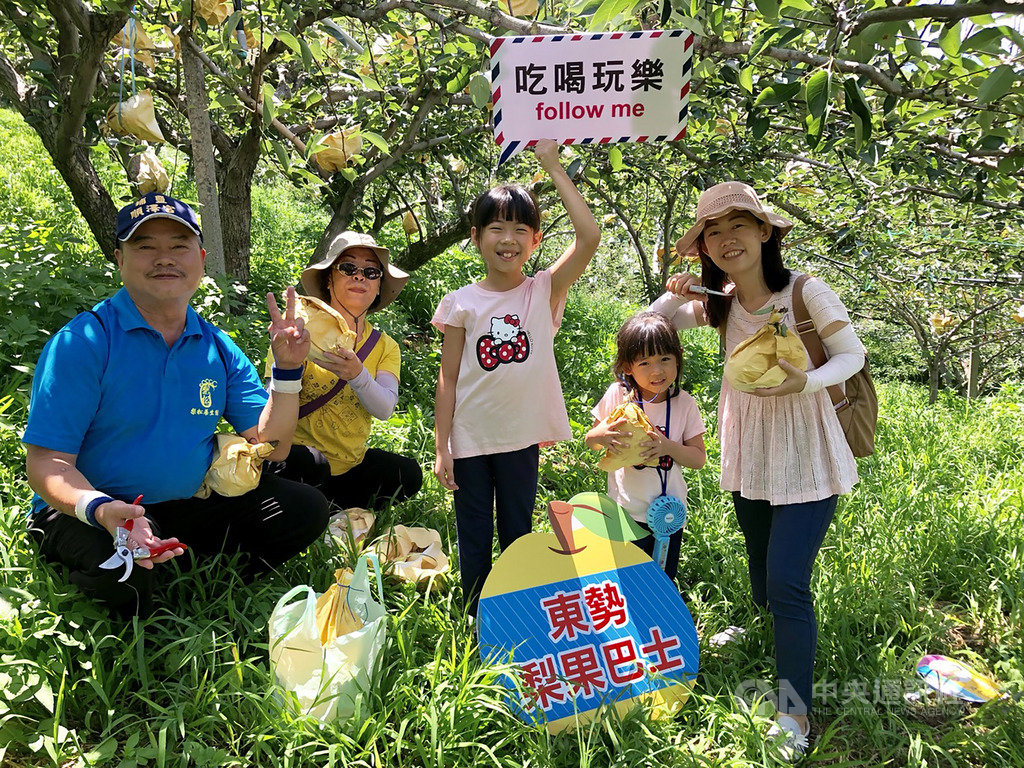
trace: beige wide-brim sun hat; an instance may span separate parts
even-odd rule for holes
[[[678,239],[675,246],[677,252],[681,257],[693,249],[708,220],[716,219],[733,210],[746,210],[760,220],[771,225],[780,230],[780,234],[783,238],[795,225],[792,221],[775,213],[762,202],[753,188],[741,182],[725,182],[706,189],[699,199],[696,211],[696,222],[683,236]]]
[[[408,274],[390,264],[390,253],[388,249],[379,245],[371,235],[350,231],[346,231],[336,236],[321,259],[303,270],[300,280],[304,293],[330,303],[330,296],[322,290],[319,272],[331,268],[336,261],[346,250],[356,247],[364,247],[372,251],[380,261],[383,272],[380,289],[380,301],[371,311],[379,311],[392,302],[400,292],[409,278]]]

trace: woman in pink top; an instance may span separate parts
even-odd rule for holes
[[[810,584],[815,559],[835,510],[838,496],[847,493],[857,480],[856,464],[825,388],[845,381],[864,365],[864,350],[837,295],[820,280],[808,279],[803,286],[803,297],[829,358],[821,368],[802,372],[785,361],[779,361],[788,378],[776,387],[743,393],[723,379],[719,404],[719,431],[721,446],[721,488],[732,492],[736,515],[745,539],[753,601],[769,608],[773,616],[779,693],[778,726],[785,731],[784,751],[795,757],[807,748],[817,630]],[[697,205],[697,221],[675,245],[680,255],[696,248],[702,265],[701,281],[689,273],[671,277],[667,291],[651,308],[669,316],[677,328],[709,324],[723,334],[726,355],[765,324],[769,315],[755,313],[772,305],[785,312],[787,325],[793,329],[793,286],[797,275],[782,265],[781,241],[794,224],[766,208],[749,185],[729,181],[704,191]],[[704,293],[702,289],[724,292],[727,296]]]
[[[522,271],[542,239],[539,208],[530,191],[519,185],[499,186],[480,195],[473,205],[471,236],[486,265],[486,278],[443,297],[431,322],[444,333],[435,409],[436,460],[434,472],[441,485],[454,493],[463,599],[470,615],[475,615],[480,590],[489,572],[495,519],[501,550],[531,531],[537,484],[540,445],[572,438],[553,353],[553,337],[560,323],[568,290],[593,258],[601,235],[590,209],[558,161],[557,143],[545,140],[536,144],[535,155],[554,183],[575,230],[575,240],[550,267],[529,278]]]

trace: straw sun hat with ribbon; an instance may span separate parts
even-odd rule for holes
[[[738,210],[747,211],[761,221],[769,224],[780,230],[780,236],[784,237],[794,226],[793,222],[775,213],[762,202],[753,188],[741,182],[725,182],[706,189],[702,194],[697,204],[695,224],[687,230],[685,234],[677,240],[675,247],[678,254],[683,255],[695,248],[695,243],[709,220],[718,218],[731,211]]]
[[[322,272],[331,268],[337,260],[346,250],[357,247],[370,249],[379,259],[383,273],[380,286],[379,301],[370,311],[377,311],[385,307],[395,299],[409,278],[408,274],[390,264],[389,259],[390,254],[388,249],[379,245],[371,235],[347,231],[334,238],[323,257],[318,261],[308,266],[302,273],[300,282],[305,293],[329,303],[331,298],[323,288]]]

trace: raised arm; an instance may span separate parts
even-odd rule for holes
[[[558,146],[553,140],[541,140],[534,148],[535,153],[542,166],[551,178],[573,225],[575,236],[574,240],[550,268],[552,277],[551,300],[553,310],[565,297],[571,284],[582,275],[595,253],[600,241],[600,229],[588,205],[560,163],[558,157]]]
[[[268,400],[261,414],[258,425],[240,434],[248,439],[255,438],[261,442],[277,441],[278,445],[270,456],[270,460],[284,460],[288,456],[298,416],[301,375],[300,371],[309,349],[310,339],[303,320],[295,314],[295,290],[290,285],[286,291],[286,307],[283,316],[272,293],[267,295],[267,302],[271,320],[269,330],[275,370],[289,378],[279,378],[272,375]]]

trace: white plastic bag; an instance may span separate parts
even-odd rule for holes
[[[281,597],[271,615],[268,627],[270,644],[270,662],[278,683],[284,690],[294,694],[295,702],[300,712],[326,722],[335,719],[346,719],[352,716],[369,689],[384,642],[386,630],[386,614],[382,605],[372,598],[366,561],[376,558],[364,556],[359,558],[347,597],[350,608],[365,624],[359,629],[335,638],[322,646],[316,616],[317,593],[307,585],[297,586]],[[383,603],[379,564],[375,563],[378,594]],[[304,598],[292,601],[304,593]]]

